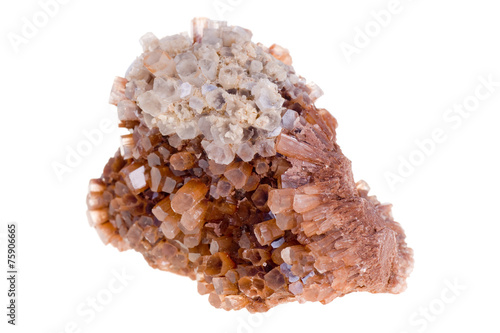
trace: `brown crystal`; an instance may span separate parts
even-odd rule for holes
[[[205,19],[195,19],[193,28],[194,38],[191,47],[182,34],[158,40],[149,36],[143,38],[144,56],[135,63],[129,79],[116,78],[109,102],[118,106],[120,125],[132,133],[122,136],[122,148],[107,163],[101,177],[90,181],[87,201],[89,222],[104,243],[113,245],[121,251],[132,249],[142,254],[151,267],[183,275],[197,281],[198,291],[215,307],[227,310],[247,309],[251,312],[262,312],[281,303],[295,301],[318,301],[324,304],[348,293],[358,291],[399,293],[404,290],[413,263],[412,250],[407,247],[403,230],[393,219],[390,205],[380,203],[375,196],[369,195],[369,187],[364,181],[354,182],[350,162],[343,154],[336,141],[336,120],[328,111],[316,108],[313,102],[319,95],[319,88],[306,84],[294,74],[288,50],[275,45],[268,49],[260,45],[248,44],[248,30],[230,28]],[[248,126],[241,132],[228,130],[232,127],[221,117],[220,128],[206,128],[200,125],[201,133],[189,139],[181,139],[190,131],[188,126],[178,133],[161,134],[173,129],[153,126],[152,119],[161,120],[161,100],[147,95],[164,86],[168,87],[170,95],[162,95],[164,99],[193,95],[192,99],[170,108],[177,113],[187,105],[201,112],[213,110],[218,114],[260,110],[261,126],[269,126],[274,120],[266,108],[275,108],[274,103],[280,103],[281,125],[276,133]],[[242,72],[230,67],[221,69],[217,78],[208,64],[220,58],[232,64],[232,59],[243,47],[247,48],[238,66],[248,66],[245,71],[266,77],[279,87],[279,100],[270,90],[239,87],[237,81]],[[216,53],[205,53],[198,66],[192,66],[193,58],[187,49],[208,42],[220,48]],[[204,76],[220,79],[220,86],[205,87],[206,101],[191,91],[203,85]],[[238,147],[224,144],[212,138],[223,128],[226,132],[221,138],[247,140]],[[256,47],[267,57],[267,62],[242,59],[255,56],[251,49]],[[186,84],[182,88],[175,86],[177,81],[168,81],[176,72]],[[231,108],[231,96],[241,97],[247,104],[232,101],[237,107]]]
[[[184,171],[193,168],[195,165],[196,160],[194,155],[192,153],[188,152],[179,152],[172,155],[171,154],[170,160],[170,164],[174,170]]]

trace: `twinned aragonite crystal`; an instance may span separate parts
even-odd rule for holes
[[[247,308],[251,312],[262,312],[281,303],[295,301],[318,301],[325,304],[340,296],[357,291],[400,293],[413,264],[412,250],[407,247],[403,230],[391,216],[391,205],[380,203],[375,196],[368,195],[369,187],[364,181],[354,183],[350,162],[342,153],[336,142],[336,120],[327,110],[315,108],[314,101],[323,94],[318,87],[295,74],[288,51],[276,44],[269,48],[252,42],[250,30],[200,18],[193,20],[193,35],[180,34],[159,39],[149,32],[140,39],[144,51],[131,65],[124,78],[115,78],[109,102],[117,106],[119,125],[131,133],[122,136],[121,148],[107,164],[101,177],[90,181],[87,203],[89,220],[105,244],[110,243],[121,251],[131,249],[140,252],[152,267],[186,276],[197,281],[199,294],[208,294],[211,305],[227,310]]]

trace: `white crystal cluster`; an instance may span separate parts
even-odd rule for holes
[[[119,113],[141,112],[146,124],[151,128],[157,127],[164,136],[177,136],[182,140],[193,139],[202,133],[203,139],[202,144],[209,158],[220,164],[230,164],[237,154],[243,161],[250,161],[256,153],[264,157],[275,155],[275,138],[281,131],[282,117],[287,111],[283,106],[284,100],[279,92],[283,88],[289,89],[302,80],[294,74],[292,67],[275,58],[265,46],[251,42],[251,32],[240,27],[228,26],[223,22],[196,19],[193,25],[193,38],[184,33],[159,39],[149,32],[141,38],[144,53],[133,62],[126,74],[125,94],[132,102],[122,105]]]

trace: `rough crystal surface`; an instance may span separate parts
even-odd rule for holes
[[[152,267],[186,276],[197,281],[199,294],[208,294],[210,305],[227,310],[247,309],[251,312],[262,312],[281,303],[295,301],[318,301],[325,304],[340,296],[357,291],[400,293],[413,264],[412,250],[407,247],[403,230],[393,219],[390,205],[380,203],[364,181],[354,183],[350,162],[342,153],[336,141],[336,120],[327,110],[315,108],[314,101],[323,94],[320,88],[295,74],[288,51],[276,44],[269,48],[252,42],[249,30],[199,18],[193,20],[193,37],[181,34],[159,39],[149,32],[140,39],[144,53],[132,63],[124,78],[116,78],[109,101],[117,107],[119,125],[131,132],[122,136],[121,148],[108,162],[101,177],[90,181],[87,200],[89,221],[105,244],[111,244],[121,251],[132,249],[142,254]]]

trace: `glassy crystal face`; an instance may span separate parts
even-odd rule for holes
[[[368,195],[369,187],[364,181],[354,183],[350,162],[342,153],[336,141],[336,120],[327,110],[315,108],[314,101],[323,94],[318,87],[295,74],[288,51],[276,44],[269,48],[251,41],[251,31],[204,19],[193,19],[193,37],[183,34],[158,39],[148,32],[141,40],[144,51],[131,65],[124,78],[115,78],[109,102],[116,105],[121,126],[131,132],[122,136],[121,148],[108,162],[101,177],[90,181],[87,203],[89,221],[105,244],[111,244],[121,251],[132,249],[141,253],[152,267],[186,276],[197,281],[199,294],[209,294],[209,301],[213,306],[227,310],[247,309],[251,312],[263,312],[281,303],[315,301],[325,304],[348,293],[358,291],[399,293],[405,289],[405,281],[413,266],[412,250],[407,247],[403,230],[392,218],[390,205],[380,203],[375,196]]]

